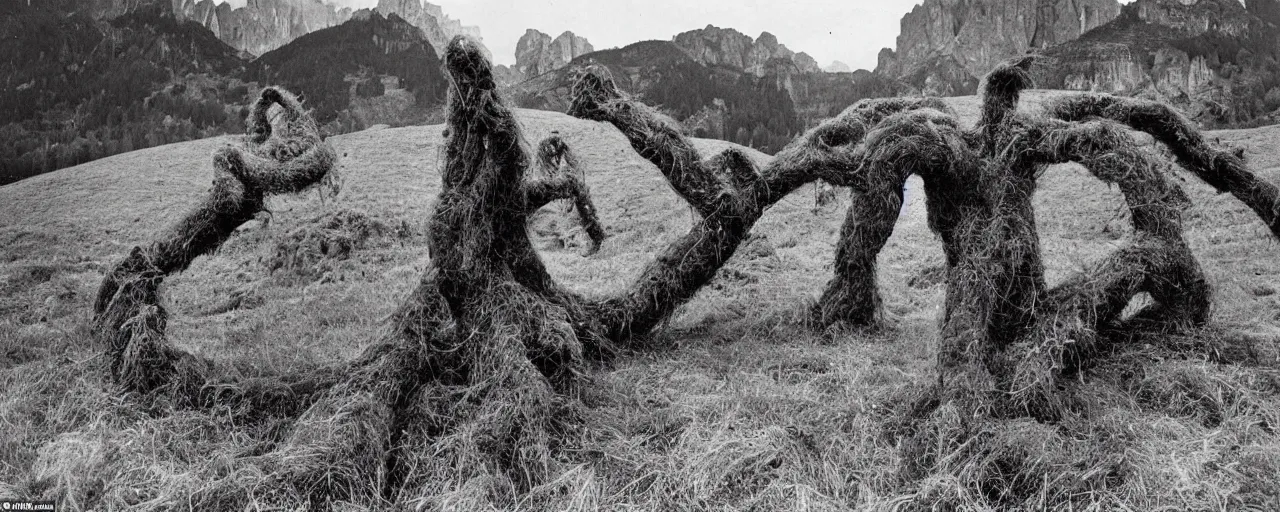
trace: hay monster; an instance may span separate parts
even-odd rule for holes
[[[429,508],[513,506],[512,500],[563,469],[563,454],[574,444],[581,375],[589,363],[650,332],[715,276],[769,206],[816,179],[852,189],[855,195],[837,247],[835,274],[811,312],[814,325],[875,325],[880,312],[874,260],[894,228],[906,179],[914,173],[924,179],[929,225],[943,240],[947,262],[947,293],[936,379],[918,388],[892,431],[902,445],[907,478],[942,474],[954,487],[921,483],[920,497],[937,503],[968,492],[989,493],[993,501],[1013,502],[1040,483],[1033,478],[1044,467],[1026,438],[1047,439],[1067,461],[1073,444],[1052,431],[1052,423],[1070,412],[1062,381],[1108,350],[1146,332],[1173,332],[1206,320],[1210,292],[1181,235],[1180,210],[1187,200],[1156,156],[1137,149],[1122,125],[1155,133],[1193,173],[1246,201],[1276,232],[1277,188],[1254,178],[1236,157],[1209,147],[1179,116],[1132,100],[1093,96],[1068,99],[1040,119],[1017,113],[1018,92],[1029,86],[1025,60],[1000,67],[986,79],[982,120],[973,130],[962,129],[953,112],[937,99],[864,100],[795,139],[762,169],[733,149],[706,159],[656,111],[630,99],[603,72],[588,72],[575,84],[571,115],[613,124],[700,215],[689,232],[653,258],[632,286],[614,296],[582,298],[552,280],[525,232],[529,213],[555,199],[573,199],[585,224],[594,216],[585,185],[573,172],[535,174],[512,112],[497,95],[490,65],[478,44],[459,36],[444,51],[451,82],[442,188],[428,227],[432,265],[371,345],[356,360],[319,375],[281,376],[275,388],[299,405],[276,414],[297,418],[287,433],[265,453],[241,460],[266,478],[251,490],[258,500],[283,503],[348,501],[374,508],[430,496]],[[270,131],[251,131],[249,150],[228,150],[217,157],[219,183],[207,203],[146,250],[137,249],[105,279],[96,310],[98,331],[109,347],[118,380],[130,389],[195,393],[225,388],[246,397],[245,385],[220,383],[207,364],[168,348],[155,284],[219,244],[260,206],[264,194],[294,191],[324,175],[304,163],[331,162],[333,153],[306,129],[290,132],[298,142],[273,141]],[[1030,198],[1044,166],[1076,161],[1123,192],[1133,215],[1136,238],[1091,271],[1050,290],[1045,283]],[[566,143],[552,139],[538,152],[544,170],[573,161]],[[243,503],[248,490],[233,481],[199,498],[207,503]],[[1156,304],[1129,319],[1119,313],[1140,292],[1150,293]],[[256,108],[250,123],[262,130],[266,119]]]
[[[587,358],[604,348],[601,337],[579,341],[577,331],[600,331],[572,318],[582,317],[581,305],[550,278],[528,239],[525,226],[529,213],[553,200],[572,199],[596,244],[604,238],[583,182],[570,172],[544,178],[529,175],[531,166],[512,112],[495,95],[490,66],[477,44],[460,37],[448,46],[447,65],[452,78],[443,189],[428,230],[433,266],[364,353],[346,365],[306,375],[281,375],[249,383],[227,378],[214,364],[174,349],[165,339],[165,315],[157,295],[160,280],[220,246],[236,228],[261,210],[265,195],[298,191],[323,179],[335,157],[297,101],[281,90],[267,89],[251,116],[245,147],[227,148],[215,155],[217,179],[208,200],[148,247],[136,249],[104,279],[95,310],[95,330],[107,346],[114,376],[121,387],[188,407],[229,406],[246,415],[296,419],[287,433],[268,452],[240,461],[265,477],[254,492],[266,501],[327,503],[340,500],[379,504],[402,496],[449,495],[492,480],[514,489],[531,489],[552,470],[554,453],[573,414],[572,390]],[[212,486],[198,499],[217,506],[249,499],[239,481]],[[273,131],[265,111],[275,102],[287,111]]]
[[[579,83],[571,115],[611,123],[627,136],[636,152],[650,160],[703,217],[690,234],[676,243],[681,258],[658,257],[634,287],[645,292],[602,312],[605,325],[628,325],[634,333],[670,312],[660,299],[644,305],[643,296],[682,302],[729,257],[763,210],[802,183],[819,179],[853,190],[853,202],[837,244],[835,275],[811,312],[815,325],[875,325],[880,309],[874,262],[897,221],[905,178],[914,173],[924,181],[929,226],[942,238],[947,262],[947,290],[935,382],[919,386],[909,407],[900,409],[889,433],[901,442],[905,477],[922,480],[917,500],[925,506],[1018,505],[1053,491],[1056,499],[1090,492],[1107,469],[1089,466],[1088,445],[1050,426],[1075,412],[1064,378],[1088,367],[1098,356],[1135,338],[1153,340],[1200,326],[1209,319],[1210,293],[1204,276],[1182,237],[1181,211],[1189,200],[1172,179],[1169,163],[1138,146],[1126,129],[1148,132],[1170,148],[1183,168],[1247,204],[1279,237],[1280,191],[1248,172],[1238,154],[1210,147],[1185,119],[1161,104],[1101,95],[1072,96],[1051,105],[1045,118],[1017,113],[1020,92],[1030,86],[1029,57],[997,67],[984,81],[981,118],[972,131],[961,128],[953,112],[937,101],[914,99],[864,100],[794,140],[758,175],[747,166],[724,165],[724,154],[704,164],[686,140],[644,106],[627,99],[601,71],[585,75]],[[1049,164],[1078,162],[1099,179],[1120,188],[1130,209],[1135,235],[1130,245],[1051,290],[1046,285],[1031,200],[1038,178]],[[1081,478],[1052,490],[1039,478],[1051,468],[1076,467]],[[1120,314],[1137,294],[1146,292],[1155,303],[1127,319]],[[1057,443],[1057,449],[1041,454],[1047,443]]]

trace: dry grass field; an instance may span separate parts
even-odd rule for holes
[[[479,501],[510,510],[889,510],[929,505],[922,489],[946,486],[903,480],[897,447],[883,426],[902,389],[931,376],[944,290],[942,246],[927,229],[920,181],[912,178],[896,230],[878,260],[889,329],[877,332],[811,332],[794,322],[830,278],[834,246],[849,198],[816,208],[813,186],[806,186],[768,211],[728,265],[659,331],[652,346],[593,369],[582,391],[587,418],[557,462],[558,477],[529,492],[515,494],[482,482],[438,496],[401,495],[395,504],[333,504],[336,509],[472,510]],[[105,270],[203,196],[212,176],[210,153],[227,139],[206,139],[123,154],[0,187],[0,497],[56,498],[62,510],[200,510],[207,490],[233,482],[251,493],[262,475],[246,462],[281,435],[282,423],[242,424],[219,412],[170,410],[115,389],[88,331],[92,298]],[[270,215],[244,225],[220,250],[165,283],[170,339],[183,349],[225,362],[246,376],[328,365],[356,356],[415,283],[429,260],[423,228],[440,185],[442,125],[362,131],[329,139],[340,155],[341,191],[334,197],[314,191],[269,202]],[[1050,490],[1105,470],[1105,483],[1072,500],[1094,510],[1280,510],[1280,360],[1249,367],[1217,364],[1197,353],[1180,358],[1134,346],[1080,375],[1092,400],[1077,459],[1047,456],[1039,488]],[[598,252],[586,257],[576,218],[552,204],[536,214],[529,231],[554,277],[579,293],[598,296],[626,287],[651,257],[688,229],[695,215],[613,127],[549,112],[521,110],[517,113],[531,145],[557,130],[577,154],[609,237]],[[1267,228],[1244,205],[1183,173],[1193,205],[1185,216],[1187,239],[1213,285],[1214,311],[1207,335],[1244,337],[1280,353],[1280,256]],[[1037,216],[1050,286],[1124,243],[1131,229],[1122,197],[1076,165],[1049,168],[1036,195]],[[1211,133],[1244,149],[1253,169],[1272,183],[1280,182],[1280,126]],[[977,98],[948,98],[968,123],[976,120]],[[699,139],[704,156],[730,143]],[[1051,92],[1027,93],[1026,109]],[[1045,504],[1028,498],[1023,507],[1038,509]]]

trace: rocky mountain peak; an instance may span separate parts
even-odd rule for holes
[[[1037,71],[1036,81],[1042,87],[1081,90],[1094,90],[1147,97],[1174,105],[1191,118],[1210,125],[1230,126],[1280,114],[1280,24],[1276,24],[1277,0],[1250,0],[1243,5],[1237,0],[1138,0],[1125,6],[1121,15],[1111,22],[1073,41],[1047,49],[1044,56],[1048,64]]]
[[[480,29],[475,26],[466,26],[445,14],[440,6],[424,0],[379,0],[375,10],[385,15],[394,13],[413,25],[422,29],[426,37],[438,55],[443,55],[443,50],[450,40],[458,35],[466,35],[482,42]]]
[[[1076,39],[1083,34],[1116,18],[1120,12],[1120,4],[1115,0],[926,0],[902,18],[896,49],[880,52],[876,72],[891,78],[901,79],[931,94],[945,95],[973,93],[978,79],[1000,61],[1034,48],[1045,48]]]
[[[839,60],[835,60],[830,64],[823,69],[825,72],[834,73],[853,72],[852,68],[847,64]]]
[[[521,77],[532,77],[566,66],[574,57],[595,51],[593,47],[587,39],[576,35],[570,31],[566,31],[555,38],[530,27],[517,42],[516,53],[516,65],[511,69]]]
[[[821,67],[813,57],[804,52],[798,52],[791,58],[801,72],[818,72],[822,71]]]
[[[353,11],[348,8],[339,8],[322,0],[251,0],[242,7],[233,8],[223,0],[91,0],[96,9],[113,12],[129,5],[148,2],[171,2],[172,10],[177,17],[195,21],[208,28],[223,41],[240,50],[259,55],[279,47],[305,34],[344,23],[359,12],[360,19],[367,19],[371,11],[385,16],[394,14],[420,29],[438,54],[453,36],[463,34],[481,40],[478,27],[464,25],[444,14],[440,6],[421,0],[380,0],[372,10]],[[107,8],[98,4],[117,6]]]
[[[709,65],[719,65],[763,76],[771,70],[776,69],[778,61],[784,61],[794,65],[797,71],[804,73],[821,72],[820,68],[811,56],[803,53],[795,53],[779,42],[776,36],[768,32],[763,32],[755,39],[731,28],[721,28],[708,24],[705,28],[682,33],[675,36],[673,42],[697,61]]]
[[[779,43],[777,37],[769,32],[764,31],[757,38],[755,42],[758,44],[770,49],[778,47]]]
[[[350,18],[352,11],[346,8],[340,9],[319,0],[256,0],[249,2],[243,7],[233,9],[226,2],[210,0],[173,0],[172,6],[174,14],[181,18],[193,20],[205,26],[226,43],[238,49],[258,55],[279,47],[305,34],[340,24]]]

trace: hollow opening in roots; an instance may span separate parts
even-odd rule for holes
[[[628,147],[625,138],[614,130],[595,130],[587,140],[565,135],[565,141],[576,154],[599,219],[607,237],[594,254],[586,255],[586,248],[577,245],[589,241],[581,227],[576,210],[566,212],[557,200],[530,215],[527,230],[532,245],[555,281],[571,291],[590,297],[600,297],[623,292],[642,273],[653,256],[688,232],[697,217],[682,198],[675,193],[657,168],[634,153],[599,155],[592,150],[599,143],[592,138],[603,138],[620,147]],[[525,134],[529,144],[534,145],[549,133],[531,124]]]
[[[1133,296],[1122,312],[1120,318],[1123,320],[1130,320],[1134,315],[1155,303],[1153,298],[1147,292],[1141,292]]]
[[[561,258],[561,256],[586,256],[591,242],[571,205],[567,209],[561,200],[545,206],[530,214],[527,232],[535,249],[545,259],[552,256],[565,260],[570,265],[569,258]]]
[[[1078,273],[1132,239],[1133,232],[1129,209],[1118,187],[1112,186],[1099,180],[1077,163],[1046,166],[1040,179],[1033,202],[1047,282],[1053,287],[1064,278]]]

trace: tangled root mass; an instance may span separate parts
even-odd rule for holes
[[[326,178],[335,155],[293,96],[277,88],[265,89],[250,116],[246,143],[216,153],[214,188],[200,205],[148,246],[136,248],[105,277],[95,307],[95,331],[106,346],[116,381],[132,392],[176,395],[192,407],[226,399],[298,418],[288,437],[256,462],[281,492],[323,500],[396,501],[402,494],[447,496],[479,487],[528,490],[557,470],[557,457],[576,421],[573,393],[589,360],[605,357],[656,327],[711,280],[744,241],[765,210],[795,190],[816,180],[852,189],[853,201],[839,235],[833,276],[808,316],[813,326],[877,326],[882,316],[874,262],[893,231],[909,175],[923,179],[930,226],[944,241],[947,289],[935,380],[924,385],[897,425],[910,475],[955,472],[961,460],[989,469],[1027,462],[1021,443],[1040,430],[1026,418],[1052,423],[1067,413],[1059,382],[1109,350],[1143,333],[1180,333],[1207,322],[1211,290],[1183,238],[1181,214],[1188,197],[1163,169],[1169,165],[1134,142],[1127,129],[1149,132],[1172,149],[1182,167],[1247,204],[1280,237],[1280,192],[1248,171],[1238,156],[1214,148],[1178,114],[1160,104],[1101,95],[1073,95],[1050,106],[1042,118],[1017,112],[1019,93],[1030,85],[1027,58],[1002,65],[985,78],[981,119],[973,130],[962,128],[954,112],[935,98],[863,100],[795,139],[761,169],[735,149],[705,158],[665,117],[623,93],[603,70],[588,71],[574,86],[570,115],[616,126],[637,153],[652,162],[699,216],[691,230],[648,263],[634,284],[617,295],[590,299],[570,292],[551,278],[525,232],[530,213],[556,200],[572,205],[596,247],[605,239],[581,169],[568,144],[557,135],[540,142],[535,162],[527,156],[513,113],[497,94],[491,66],[477,43],[460,36],[444,52],[451,83],[442,188],[427,230],[432,264],[373,345],[338,371],[281,377],[268,386],[220,381],[214,364],[173,348],[164,338],[166,316],[157,294],[160,280],[221,245],[238,225],[254,217],[267,195],[297,192]],[[1079,162],[1100,180],[1119,187],[1133,215],[1134,240],[1088,270],[1050,289],[1045,280],[1031,197],[1046,165]],[[1149,293],[1155,303],[1132,317],[1121,319],[1122,309],[1139,293]],[[1023,484],[1006,479],[994,496],[1014,495]],[[274,103],[283,106],[283,119],[272,126],[266,112]],[[925,487],[921,495],[962,491]]]

